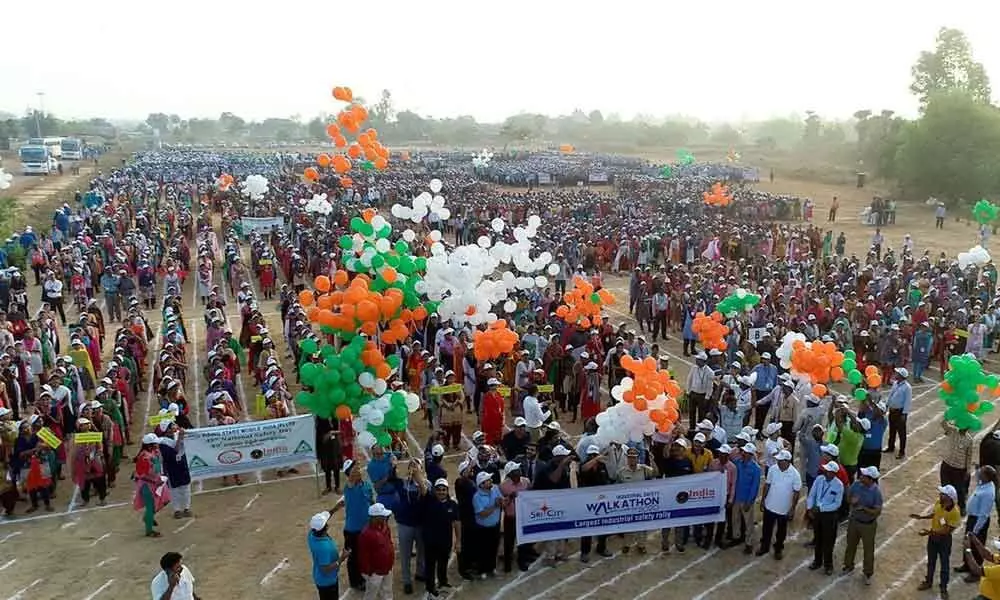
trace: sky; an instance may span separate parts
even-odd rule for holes
[[[479,2],[445,0],[349,2],[178,0],[160,4],[114,0],[49,0],[40,19],[34,2],[8,2],[0,31],[8,49],[0,57],[0,110],[19,114],[39,104],[38,92],[44,92],[44,109],[64,118],[101,117],[142,120],[151,112],[177,113],[183,117],[216,117],[225,110],[253,120],[299,115],[305,119],[340,108],[330,95],[333,85],[346,85],[372,103],[384,88],[391,90],[397,108],[437,117],[471,115],[481,121],[497,121],[522,111],[553,115],[597,109],[623,117],[685,115],[709,121],[748,121],[814,110],[825,118],[847,118],[857,109],[891,109],[906,116],[916,113],[916,102],[909,91],[910,69],[922,50],[932,50],[938,28],[945,26],[963,29],[994,83],[994,99],[1000,91],[1000,37],[991,31],[1000,20],[1000,3],[958,0],[945,3],[842,0],[824,5],[781,0],[692,2],[576,0],[511,0]]]

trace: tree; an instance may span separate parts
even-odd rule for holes
[[[327,140],[328,136],[326,132],[327,123],[326,122],[326,115],[322,115],[314,118],[307,123],[307,129],[310,140]]]
[[[1000,110],[990,105],[982,103],[960,90],[953,93],[933,95],[925,108],[923,117],[904,129],[896,160],[898,181],[904,192],[911,197],[924,198],[933,196],[945,199],[953,203],[961,200],[972,201],[1000,193],[1000,167],[994,158],[1000,154]]]
[[[220,128],[230,136],[235,137],[242,136],[246,130],[246,124],[245,120],[231,112],[223,112],[218,119]]]
[[[164,113],[158,113],[152,113],[146,118],[145,123],[154,130],[158,131],[160,135],[166,135],[169,127],[170,120],[169,116]]]
[[[598,126],[603,125],[604,119],[602,112],[596,109],[590,112],[588,116],[589,121],[591,125]]]
[[[822,128],[822,123],[821,118],[812,110],[806,112],[807,116],[804,122],[803,139],[803,143],[808,146],[814,146],[819,142]]]
[[[711,138],[714,142],[731,146],[741,143],[742,137],[739,131],[734,127],[728,123],[724,123],[712,129],[711,134]]]
[[[381,93],[379,101],[369,110],[371,123],[377,128],[383,127],[390,123],[395,119],[396,115],[391,93],[388,89],[383,89]]]
[[[870,125],[868,120],[872,113],[872,111],[867,109],[863,109],[855,112],[853,116],[856,121],[855,128],[858,140],[858,145],[859,149],[865,145]]]
[[[919,99],[922,110],[926,108],[932,96],[939,93],[962,92],[969,95],[973,100],[983,103],[990,103],[991,93],[989,78],[982,64],[973,59],[971,47],[964,33],[959,30],[950,28],[940,28],[936,40],[936,46],[933,52],[923,51],[911,71],[914,80],[910,88]]]

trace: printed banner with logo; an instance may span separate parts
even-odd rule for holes
[[[240,228],[241,234],[245,237],[249,236],[252,232],[270,233],[275,226],[280,230],[284,229],[284,217],[242,217],[240,220]]]
[[[726,482],[724,473],[714,472],[687,476],[622,484],[557,490],[532,490],[519,492],[516,504],[517,544],[588,536],[642,531],[723,521],[725,517]]]
[[[590,183],[607,183],[609,180],[609,173],[606,171],[590,171],[589,174],[588,179]]]
[[[251,472],[265,469],[282,468],[308,463],[316,460],[314,415],[306,415],[285,418],[187,430],[184,441],[186,455],[192,479],[197,480]]]

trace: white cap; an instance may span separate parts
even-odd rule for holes
[[[512,472],[521,470],[521,464],[513,461],[509,461],[504,464],[503,470],[503,476],[506,477]]]
[[[587,455],[596,454],[600,454],[600,449],[597,445],[591,444],[586,449],[586,453]]]
[[[375,503],[369,507],[368,512],[369,517],[388,517],[392,515],[392,511],[387,508],[381,503]]]
[[[693,441],[696,442],[704,443],[706,441],[706,437],[703,433],[699,432],[694,436]]]
[[[880,476],[880,473],[877,467],[873,466],[868,466],[860,469],[860,474],[877,480]]]
[[[685,448],[690,448],[690,443],[686,438],[682,437],[679,437],[673,440],[673,444],[677,444]]]
[[[764,359],[768,359],[768,361],[771,357],[771,355],[769,352],[765,352],[761,354],[761,358]]]
[[[838,473],[840,468],[839,464],[834,461],[829,461],[822,466],[823,470],[833,473]]]
[[[350,471],[354,464],[354,460],[348,459],[343,463],[342,467],[342,471],[346,474]]]
[[[782,450],[776,454],[775,458],[779,461],[790,461],[792,457],[791,453],[786,450]]]
[[[958,495],[955,487],[951,485],[946,485],[938,488],[940,493],[949,496],[953,501],[957,501]]]
[[[834,457],[839,457],[839,449],[836,445],[832,444],[825,444],[820,447],[821,452],[828,454]]]
[[[749,454],[756,454],[757,450],[756,446],[755,445],[751,443],[747,443],[742,447],[742,451]]]
[[[159,438],[156,434],[152,433],[148,433],[143,436],[142,440],[142,444],[146,445],[147,444],[156,444],[159,442]]]
[[[748,432],[742,431],[736,435],[734,439],[740,440],[746,442],[752,442],[752,436]]]
[[[697,429],[702,430],[713,431],[715,426],[710,420],[705,419],[697,424]]]
[[[107,390],[108,389],[103,386],[98,386],[95,391],[95,395],[99,395],[106,392]]]
[[[312,516],[309,522],[310,529],[314,531],[318,531],[324,528],[331,517],[331,513],[327,511],[323,511]]]
[[[516,417],[514,420],[514,425],[515,427],[526,426],[527,422],[525,418],[521,417]]]
[[[552,421],[547,425],[547,429],[555,431],[562,432],[562,430],[560,424],[556,421]]]
[[[568,456],[571,452],[561,444],[554,447],[552,451],[552,455],[561,457],[564,456]]]
[[[769,436],[774,434],[780,432],[781,428],[781,424],[772,422],[765,427],[763,432],[765,436]]]
[[[584,368],[586,370],[595,370],[599,367],[598,366],[596,362],[591,361],[586,364]]]
[[[89,424],[93,422],[91,420],[84,417],[81,417],[77,419],[76,423],[79,424]]]
[[[908,378],[909,375],[908,370],[902,367],[898,367],[894,369],[894,372],[899,375],[903,378]]]
[[[698,360],[707,360],[708,357],[706,353],[702,351],[702,352],[697,353],[695,357],[697,361]]]
[[[491,480],[491,475],[487,472],[484,471],[477,474],[475,480],[477,486],[481,486],[484,483]]]
[[[727,444],[722,444],[718,449],[719,454],[729,454],[733,452],[739,448],[732,448]]]
[[[500,385],[500,381],[496,378],[492,378],[488,379],[487,384],[489,386],[496,386]]]
[[[444,455],[445,451],[443,445],[439,444],[434,444],[431,449],[431,455],[434,457],[440,457]]]
[[[447,488],[450,487],[448,480],[444,478],[439,478],[434,482],[434,486],[435,488],[439,487],[443,487]]]

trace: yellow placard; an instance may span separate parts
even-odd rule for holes
[[[43,427],[37,434],[39,438],[51,448],[58,448],[62,442],[49,428]]]
[[[540,393],[554,393],[554,384],[546,384],[544,385],[538,385],[536,390]]]
[[[463,387],[462,384],[454,384],[450,385],[429,387],[429,393],[433,395],[438,395],[454,393],[462,391]]]
[[[968,339],[969,334],[967,330],[960,329],[956,329],[955,332],[956,337]]]
[[[511,393],[511,388],[507,386],[497,386],[497,392],[503,397],[510,397]]]
[[[267,411],[265,397],[263,394],[257,394],[255,398],[255,406],[254,413],[255,417],[259,419],[263,419],[267,417]]]
[[[159,414],[149,416],[147,419],[147,423],[152,426],[158,425],[166,421],[172,421],[176,417],[171,413],[161,415]]]
[[[83,433],[76,433],[74,436],[74,441],[76,444],[93,443],[99,443],[103,441],[103,432],[85,432]]]

